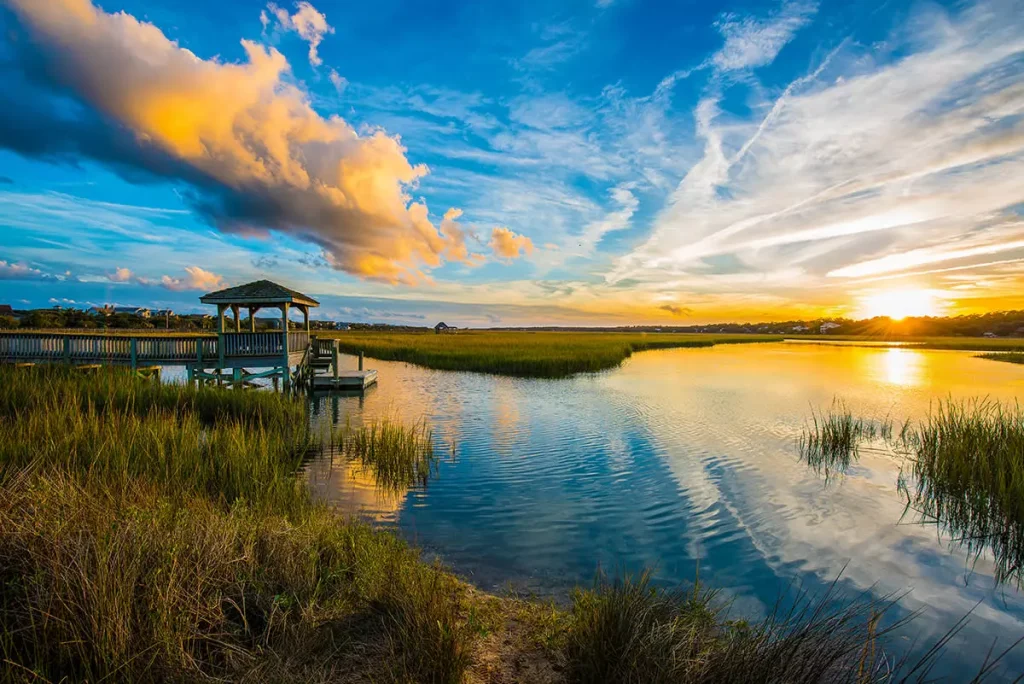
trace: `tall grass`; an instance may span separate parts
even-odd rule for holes
[[[860,445],[865,441],[881,437],[890,439],[892,432],[892,424],[887,420],[881,423],[857,417],[841,402],[834,402],[830,410],[820,412],[812,410],[811,424],[805,427],[798,442],[798,448],[801,458],[818,473],[824,473],[826,478],[846,472],[852,462],[859,458]]]
[[[426,423],[422,421],[407,427],[389,418],[385,418],[355,430],[347,426],[334,435],[335,446],[345,457],[358,460],[362,465],[370,470],[378,486],[389,491],[403,491],[412,486],[425,486],[437,467],[438,457],[435,453],[433,435]]]
[[[40,678],[52,681],[191,681],[211,679],[262,681],[461,681],[473,647],[473,611],[465,586],[441,568],[426,564],[398,538],[337,517],[311,500],[296,472],[311,442],[302,403],[268,394],[153,387],[124,373],[99,378],[46,369],[15,377],[21,370],[0,369],[25,403],[8,400],[0,414],[0,662],[0,682]]]
[[[717,344],[774,341],[780,340],[777,336],[753,335],[652,334],[563,332],[468,332],[440,335],[416,333],[342,333],[330,336],[338,339],[341,350],[352,354],[363,352],[368,356],[382,360],[403,361],[434,369],[479,372],[521,377],[560,378],[579,373],[603,371],[617,366],[634,353],[646,350],[689,347],[709,347]]]
[[[987,548],[991,548],[996,564],[997,581],[1011,580],[1021,587],[1024,567],[1024,412],[1019,405],[1008,406],[990,400],[958,401],[941,401],[927,418],[902,438],[911,453],[900,478],[899,489],[906,496],[908,511],[914,510],[926,521],[936,524],[976,558]]]
[[[1018,364],[1024,364],[1024,352],[998,352],[994,353],[978,354],[978,358],[986,359]]]
[[[729,620],[716,592],[703,589],[698,582],[691,591],[667,591],[651,587],[649,572],[611,582],[600,575],[593,589],[574,591],[570,626],[565,648],[569,680],[581,684],[616,682],[631,684],[673,684],[694,682],[750,683],[887,682],[928,681],[944,645],[963,625],[957,625],[916,661],[887,652],[893,634],[904,628],[916,615],[884,621],[899,597],[871,598],[868,594],[844,598],[834,582],[825,593],[816,597],[802,593],[792,599],[781,598],[769,615],[757,623]],[[979,677],[994,668],[1003,654],[996,653],[980,668]]]

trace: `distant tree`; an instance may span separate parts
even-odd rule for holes
[[[9,315],[2,315],[0,318],[0,329],[14,329],[19,327],[19,320],[13,316]]]

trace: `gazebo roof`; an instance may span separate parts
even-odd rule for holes
[[[312,307],[319,307],[319,302],[301,293],[268,280],[261,280],[206,294],[199,299],[205,304],[272,305],[288,303]]]

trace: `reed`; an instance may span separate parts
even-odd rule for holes
[[[978,358],[1000,361],[1009,363],[1024,364],[1024,352],[998,352],[994,353],[989,353],[978,355]]]
[[[907,512],[914,511],[925,521],[936,525],[976,559],[985,548],[990,548],[995,560],[997,581],[1013,581],[1021,587],[1024,564],[1024,413],[1019,405],[1005,405],[991,400],[949,401],[939,403],[926,419],[904,435],[903,441],[912,453],[901,474],[898,487],[907,499]]]
[[[355,430],[348,426],[336,432],[334,439],[336,447],[345,457],[358,460],[362,465],[370,470],[378,486],[389,491],[402,491],[414,486],[425,486],[432,474],[436,472],[438,456],[435,452],[432,432],[423,420],[408,427],[390,418],[385,418]]]
[[[0,681],[194,681],[214,678],[233,681],[336,681],[340,674],[358,681],[461,682],[477,631],[466,586],[440,567],[429,565],[395,536],[340,518],[311,500],[297,473],[311,441],[303,402],[262,393],[155,388],[124,373],[96,377],[47,368],[15,377],[21,370],[1,369],[25,404],[9,399],[0,413],[0,662]]]
[[[727,606],[697,582],[689,592],[653,588],[649,572],[611,582],[600,575],[592,589],[574,591],[569,630],[564,651],[570,681],[585,684],[608,682],[670,684],[705,682],[807,682],[883,682],[928,681],[944,644],[963,626],[959,624],[936,642],[935,647],[914,661],[887,653],[891,637],[917,617],[914,613],[901,618],[887,618],[899,597],[844,596],[837,590],[838,580],[819,596],[804,594],[781,598],[767,617],[755,623],[727,620]],[[1001,656],[996,653],[981,669],[994,668]]]
[[[805,427],[798,442],[798,448],[801,458],[819,474],[823,473],[827,479],[837,474],[845,474],[851,463],[859,459],[860,447],[864,441],[881,437],[887,439],[892,436],[892,424],[887,420],[879,423],[854,416],[842,402],[834,401],[832,407],[826,412],[812,411],[811,424]]]
[[[342,352],[354,354],[361,352],[376,359],[407,362],[434,369],[478,372],[520,377],[561,378],[579,373],[604,371],[616,367],[634,353],[646,350],[676,348],[703,348],[718,344],[778,341],[780,337],[764,335],[645,334],[635,333],[507,332],[485,332],[465,331],[457,334],[407,333],[339,333],[330,336],[338,340]]]

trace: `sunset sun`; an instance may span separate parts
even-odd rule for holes
[[[862,298],[860,310],[862,316],[866,318],[881,317],[888,317],[894,320],[901,320],[908,317],[933,316],[938,314],[940,306],[935,293],[929,290],[919,289],[907,289],[903,290],[892,290],[875,293]]]

